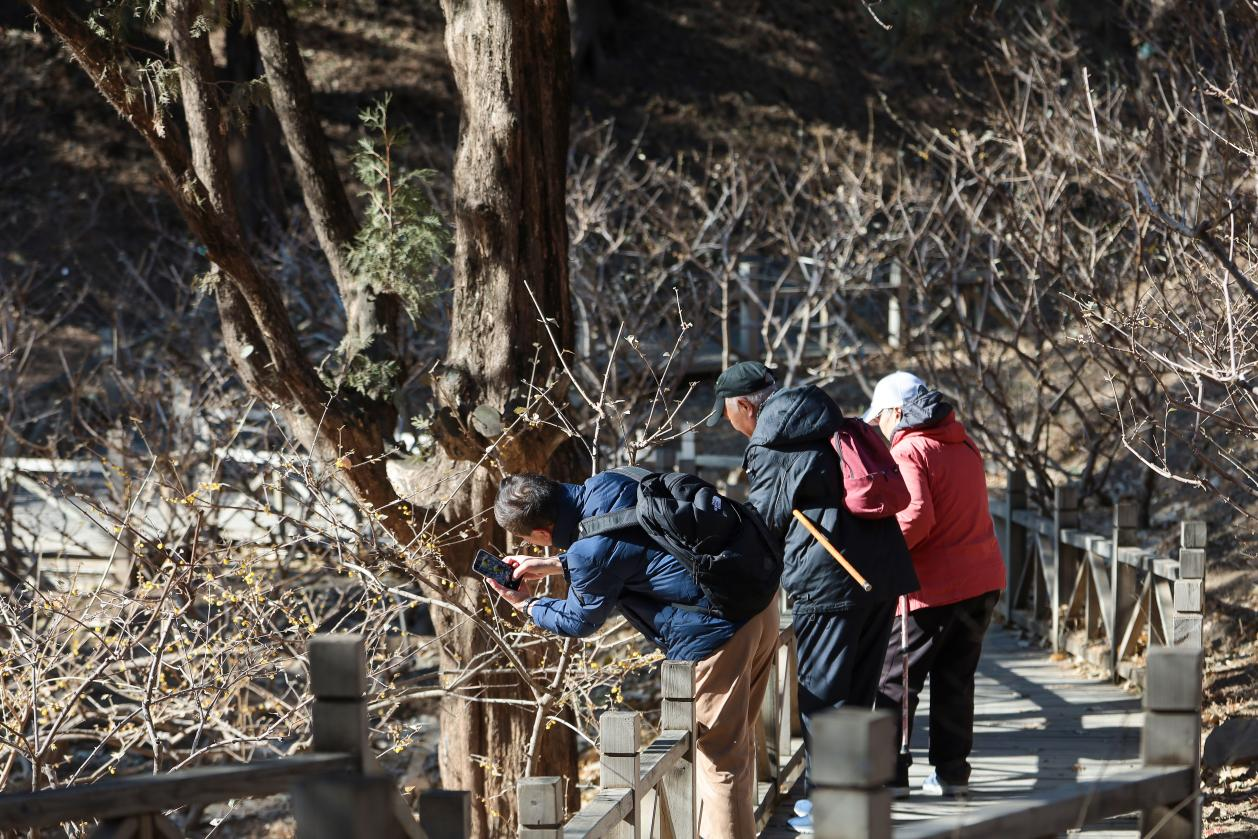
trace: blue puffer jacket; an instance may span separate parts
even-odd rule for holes
[[[701,612],[680,608],[674,603],[709,608],[710,604],[685,567],[670,554],[663,552],[639,527],[577,540],[578,525],[583,519],[637,504],[637,482],[625,476],[605,471],[578,485],[563,484],[565,492],[553,534],[554,546],[567,549],[562,558],[570,588],[566,599],[540,598],[530,610],[537,626],[560,635],[574,637],[590,635],[606,621],[612,611],[618,607],[627,620],[674,660],[697,661],[713,653],[734,635],[743,622],[733,622]]]

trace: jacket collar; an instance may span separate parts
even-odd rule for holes
[[[947,423],[953,414],[953,407],[938,390],[930,390],[905,402],[902,407],[902,418],[892,431],[892,438],[903,432],[933,428]]]
[[[579,525],[583,515],[584,498],[585,494],[583,485],[560,484],[563,494],[560,500],[558,513],[552,533],[552,542],[555,548],[567,550],[577,538]]]

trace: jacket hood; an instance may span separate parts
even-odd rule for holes
[[[562,496],[560,500],[555,523],[552,532],[552,542],[554,547],[565,550],[571,547],[578,537],[578,527],[582,519],[588,515],[585,511],[587,500],[586,488],[582,485],[561,484]]]
[[[892,439],[896,440],[902,435],[908,433],[921,433],[946,442],[962,442],[965,438],[964,427],[956,420],[954,406],[947,401],[939,391],[930,391],[910,400],[903,405],[903,417],[892,431]]]
[[[844,418],[839,407],[829,395],[815,385],[780,390],[765,402],[758,418],[756,428],[750,440],[750,445],[773,446],[792,445],[829,439],[838,429]]]

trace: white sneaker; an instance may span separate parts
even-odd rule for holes
[[[964,798],[969,796],[969,784],[953,784],[942,781],[934,771],[924,781],[921,787],[923,794],[930,796],[938,796],[954,798]]]
[[[812,802],[808,799],[798,799],[794,805],[794,812],[796,816],[810,816],[812,811]]]
[[[788,825],[797,833],[804,834],[814,834],[812,815],[808,814],[794,817],[787,821]]]

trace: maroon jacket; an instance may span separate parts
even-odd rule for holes
[[[946,605],[1006,587],[1005,567],[990,514],[983,458],[948,404],[933,390],[904,405],[904,418],[893,432],[891,451],[905,479],[912,498],[909,506],[897,515],[921,588],[908,596],[909,610]]]

